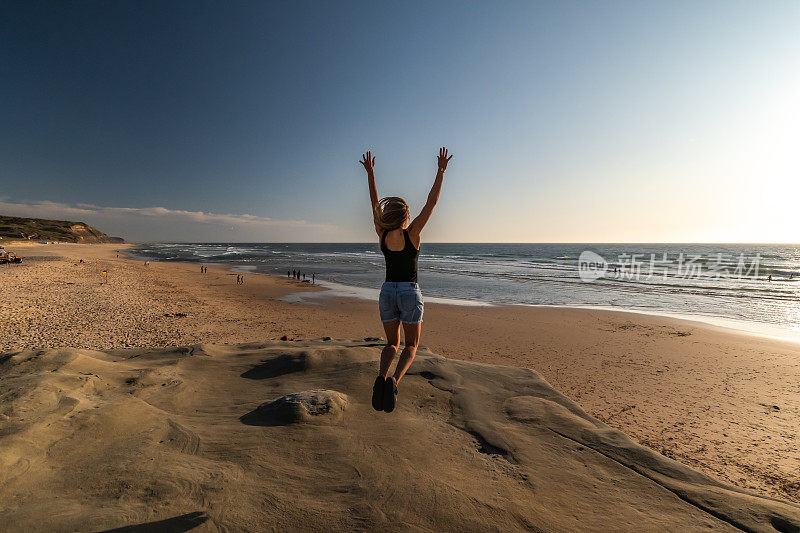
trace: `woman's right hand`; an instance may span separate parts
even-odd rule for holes
[[[446,148],[442,147],[440,150],[438,158],[438,168],[444,171],[445,170],[449,161],[453,156],[447,157],[448,152]]]
[[[375,157],[371,156],[371,151],[369,151],[365,154],[362,154],[362,159],[360,162],[364,167],[368,174],[372,174],[374,171]]]

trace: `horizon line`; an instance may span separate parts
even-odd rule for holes
[[[650,242],[640,241],[636,242],[570,241],[548,241],[526,242],[498,241],[424,241],[425,244],[515,244],[544,245],[549,244],[560,245],[667,245],[771,245],[800,246],[800,243],[782,242],[742,242],[728,241],[710,242],[674,241]],[[189,241],[167,240],[155,240],[138,242],[128,241],[121,244],[134,244],[138,245],[145,244],[360,244],[376,244],[378,241]]]

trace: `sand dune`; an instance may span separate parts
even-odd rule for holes
[[[389,415],[371,410],[370,390],[380,346],[370,341],[315,341],[197,346],[183,348],[97,351],[72,349],[28,350],[2,356],[0,375],[0,521],[8,531],[95,531],[107,529],[220,530],[503,530],[704,530],[797,531],[800,526],[800,506],[758,496],[723,484],[641,446],[587,414],[530,370],[445,359],[423,350],[400,387],[399,408]]]

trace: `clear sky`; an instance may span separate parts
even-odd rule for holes
[[[368,241],[374,239],[365,174],[357,161],[368,148],[374,152],[379,196],[400,195],[418,212],[435,175],[437,148],[447,146],[453,155],[441,199],[423,237],[428,241],[527,242],[800,242],[797,204],[800,193],[800,1],[741,2],[728,0],[695,2],[168,2],[3,2],[0,11],[0,214],[81,220],[132,240],[235,241]]]

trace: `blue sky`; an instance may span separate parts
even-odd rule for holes
[[[587,242],[799,242],[800,232],[795,220],[800,144],[800,2],[703,2],[4,2],[0,10],[0,121],[0,213],[78,219],[133,240],[314,241],[365,241],[373,239],[365,176],[357,161],[368,148],[375,154],[379,195],[402,195],[418,211],[434,178],[437,148],[447,146],[454,155],[439,204],[424,237],[433,241]]]

